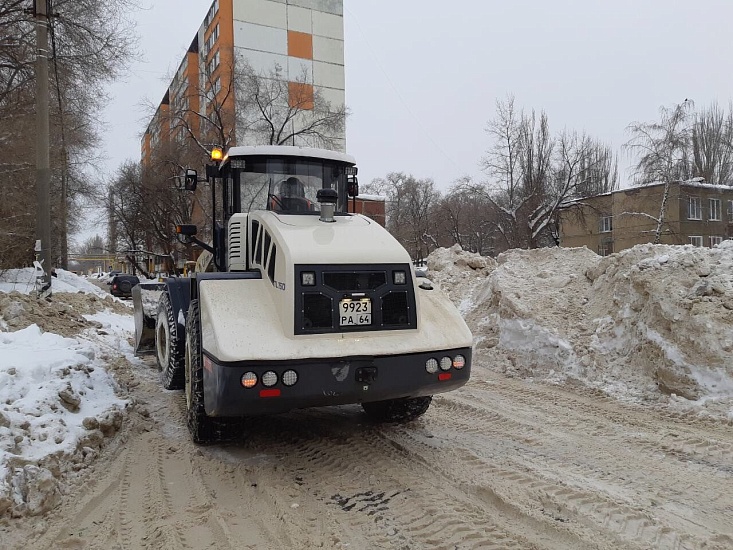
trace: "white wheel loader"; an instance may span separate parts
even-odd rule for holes
[[[349,199],[358,195],[357,170],[352,156],[332,151],[296,147],[262,146],[232,148],[224,159],[206,170],[212,182],[215,227],[212,245],[197,240],[195,226],[177,226],[179,237],[206,248],[192,276],[170,278],[158,286],[157,312],[150,312],[150,291],[143,285],[135,291],[137,349],[155,351],[166,389],[185,389],[188,421],[193,441],[204,444],[222,439],[229,424],[243,417],[279,413],[299,408],[360,403],[367,415],[378,421],[407,422],[425,413],[434,394],[457,389],[469,380],[472,354],[472,334],[450,300],[413,269],[409,254],[382,226],[365,216],[349,213]],[[187,176],[188,188],[195,188],[196,174]]]

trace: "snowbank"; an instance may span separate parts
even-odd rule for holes
[[[712,249],[687,246],[643,245],[603,258],[586,249],[563,249],[515,250],[484,262],[456,248],[436,250],[428,259],[429,277],[447,291],[462,312],[474,334],[478,362],[517,376],[534,377],[561,383],[572,379],[620,398],[648,402],[667,402],[679,407],[692,407],[711,415],[733,417],[733,240]]]
[[[102,298],[109,296],[105,291],[85,279],[65,270],[58,269],[56,272],[57,276],[52,278],[52,292],[57,292],[74,293],[81,292],[95,295]],[[26,268],[22,269],[16,269],[4,270],[0,275],[0,292],[9,293],[14,291],[23,294],[30,294],[34,292],[36,275],[34,268]]]
[[[8,513],[15,516],[40,514],[54,506],[60,495],[60,479],[82,468],[96,456],[105,439],[114,434],[121,425],[129,403],[118,396],[119,387],[106,368],[117,357],[132,357],[132,348],[127,339],[135,330],[130,309],[79,276],[61,271],[53,281],[54,295],[51,301],[39,300],[28,294],[33,291],[32,270],[5,271],[0,288],[11,293],[0,293],[0,516]]]

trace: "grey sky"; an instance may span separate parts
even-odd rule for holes
[[[482,179],[478,164],[489,144],[485,127],[494,114],[495,101],[513,93],[517,107],[547,111],[552,132],[565,128],[583,130],[617,148],[628,139],[624,129],[631,121],[656,119],[659,107],[691,99],[700,107],[715,100],[727,106],[733,87],[731,24],[733,20],[733,0],[699,0],[693,3],[668,0],[458,0],[452,2],[425,0],[344,0],[346,36],[346,98],[352,114],[347,124],[347,149],[357,158],[362,184],[393,171],[404,171],[419,177],[432,177],[442,190],[464,174]],[[138,106],[145,98],[158,103],[210,5],[210,0],[146,0],[152,8],[136,14],[145,63],[136,63],[126,81],[111,87],[112,101],[105,115],[110,127],[105,145],[109,161],[105,171],[112,172],[125,158],[139,159],[139,136],[150,116]]]

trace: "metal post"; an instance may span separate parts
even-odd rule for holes
[[[37,127],[36,150],[37,223],[37,239],[40,243],[40,262],[43,272],[38,278],[40,297],[51,296],[51,256],[50,199],[50,166],[49,143],[49,87],[48,64],[49,49],[48,38],[48,18],[46,0],[35,0],[35,8],[37,47],[36,70],[36,123]]]

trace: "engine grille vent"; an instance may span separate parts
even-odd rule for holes
[[[318,293],[304,293],[303,298],[303,329],[307,330],[316,329],[333,328],[333,302],[331,298],[325,295]]]
[[[230,221],[228,229],[228,262],[230,271],[242,271],[246,270],[246,257],[244,245],[244,232],[245,224],[244,220],[233,218]]]
[[[384,326],[400,326],[409,324],[409,315],[408,296],[407,292],[392,292],[382,298],[382,321]]]

